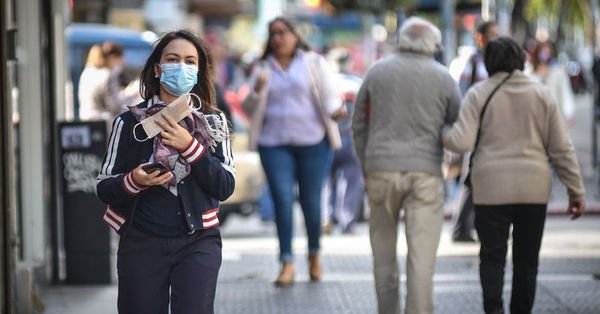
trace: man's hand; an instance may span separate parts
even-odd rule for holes
[[[339,109],[332,113],[331,117],[335,122],[340,121],[345,119],[348,118],[349,115],[345,105],[342,105]]]
[[[572,215],[571,216],[571,220],[573,220],[577,219],[582,216],[586,208],[584,199],[581,199],[577,200],[569,200],[569,204],[567,209],[567,213]]]

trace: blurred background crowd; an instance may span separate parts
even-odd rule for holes
[[[447,67],[458,83],[478,51],[477,26],[486,21],[494,21],[499,35],[509,35],[529,53],[526,72],[558,87],[553,87],[564,99],[561,111],[571,128],[584,122],[574,118],[581,99],[595,99],[596,77],[600,77],[597,47],[598,0],[289,0],[65,0],[33,1],[1,0],[1,45],[0,94],[3,104],[0,148],[3,156],[1,205],[4,213],[0,218],[2,248],[0,258],[3,271],[0,303],[4,308],[15,307],[14,288],[18,282],[22,295],[30,295],[32,282],[99,281],[80,277],[69,265],[86,265],[79,255],[97,261],[112,254],[108,244],[95,242],[86,236],[99,230],[85,226],[85,218],[91,225],[101,221],[96,217],[82,217],[79,212],[69,210],[70,196],[88,206],[97,206],[68,193],[83,192],[93,196],[93,191],[81,186],[95,185],[94,168],[79,164],[74,176],[79,185],[68,185],[71,178],[64,177],[64,153],[77,146],[104,137],[95,132],[79,133],[87,122],[104,121],[103,128],[110,128],[112,120],[125,106],[139,102],[138,76],[157,39],[163,34],[174,29],[187,29],[200,36],[209,48],[214,68],[218,105],[230,119],[233,131],[232,144],[236,161],[236,192],[221,206],[220,219],[223,225],[230,214],[258,214],[267,224],[274,219],[274,207],[258,154],[248,149],[249,115],[241,105],[251,91],[250,77],[263,51],[268,35],[268,22],[279,15],[296,21],[297,30],[316,52],[324,56],[336,73],[336,83],[343,93],[343,99],[351,115],[353,103],[365,73],[373,63],[395,52],[399,27],[409,16],[420,16],[436,24],[442,32],[443,43],[436,54],[436,60]],[[335,156],[322,202],[323,232],[351,233],[353,224],[369,216],[364,197],[351,200],[355,209],[343,211],[345,192],[353,188],[351,195],[364,194],[356,162],[346,163],[344,156]],[[593,123],[576,142],[590,141],[589,158],[595,168],[598,158],[597,150],[598,101],[592,101],[589,114],[583,115]],[[450,216],[456,201],[456,182],[460,172],[449,172],[445,213]],[[349,121],[339,123],[342,135],[350,130]],[[76,127],[69,132],[61,133],[63,124]],[[73,229],[72,218],[82,223]],[[111,274],[98,280],[111,281]],[[73,237],[76,232],[90,233]],[[110,143],[100,144],[101,151]]]
[[[438,61],[448,66],[451,74],[462,87],[461,77],[478,51],[477,26],[486,21],[496,22],[495,35],[511,35],[529,54],[526,72],[539,78],[560,91],[562,101],[561,111],[570,125],[574,123],[574,94],[592,93],[594,82],[592,71],[596,41],[594,35],[596,10],[594,1],[509,1],[505,0],[461,1],[404,0],[386,1],[256,0],[203,1],[199,0],[127,1],[81,0],[71,2],[71,22],[66,30],[68,50],[69,77],[65,118],[74,120],[105,119],[110,122],[122,105],[134,103],[137,98],[135,77],[154,42],[163,32],[178,28],[188,29],[199,35],[209,47],[214,67],[219,106],[230,118],[236,137],[234,144],[241,178],[235,195],[225,203],[220,215],[223,221],[232,212],[247,214],[259,211],[263,220],[272,220],[273,212],[268,187],[264,184],[257,155],[248,151],[246,134],[250,119],[241,104],[250,92],[250,75],[260,57],[267,35],[267,23],[276,16],[287,16],[296,22],[300,35],[306,38],[312,49],[325,56],[335,70],[347,105],[351,105],[366,71],[373,63],[395,51],[397,30],[408,16],[418,15],[432,21],[443,31],[443,45],[435,56]],[[101,67],[89,65],[94,49],[111,43],[118,45],[122,57],[111,65],[106,60]],[[336,203],[331,184],[325,187],[329,200],[325,201],[324,230],[330,231],[332,222],[337,223],[339,215],[333,208]],[[354,218],[344,218],[342,229],[350,230],[348,223],[365,216],[363,205]],[[448,182],[448,212],[455,197],[456,186]],[[461,173],[451,171],[448,175],[450,180]],[[96,89],[99,96],[90,95],[89,89]],[[102,108],[105,112],[95,112],[91,108]],[[96,104],[84,103],[96,98]],[[89,75],[97,75],[90,82]],[[99,84],[108,87],[99,90]],[[107,69],[90,73],[98,68]]]

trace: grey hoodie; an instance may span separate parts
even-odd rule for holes
[[[457,119],[460,103],[460,93],[457,85],[444,66],[438,63],[430,56],[416,53],[400,52],[377,63],[369,70],[357,96],[355,111],[353,117],[353,137],[357,155],[365,174],[371,172],[425,172],[442,177],[441,166],[443,154],[442,133],[444,125],[453,123]]]

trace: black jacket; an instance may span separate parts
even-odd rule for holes
[[[114,121],[107,149],[98,178],[97,189],[97,194],[101,201],[108,205],[103,219],[111,227],[121,235],[126,228],[125,227],[133,218],[139,194],[150,192],[132,183],[130,173],[135,168],[142,163],[148,162],[153,152],[153,140],[138,142],[133,135],[133,129],[137,121],[131,112],[127,111],[118,116]],[[191,160],[184,156],[191,165],[191,174],[178,183],[177,189],[182,203],[182,209],[185,215],[186,222],[191,232],[218,226],[219,222],[216,214],[218,210],[219,202],[225,200],[233,193],[235,184],[235,171],[228,130],[227,137],[223,142],[218,142],[216,147],[205,147],[195,142],[199,147],[201,154],[197,154]],[[219,118],[226,122],[225,117],[221,112],[213,115],[206,115],[209,123]],[[136,128],[138,138],[146,138],[142,128]],[[147,101],[137,105],[143,108],[147,106]],[[227,128],[227,123],[222,124]]]

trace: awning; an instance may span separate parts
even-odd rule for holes
[[[239,4],[237,0],[189,0],[189,11],[192,12],[199,13],[203,15],[210,15],[229,16],[241,13],[242,9],[241,5]]]
[[[416,11],[439,11],[441,8],[443,0],[414,0],[415,6]],[[481,10],[481,0],[456,0],[456,11],[460,11]]]

